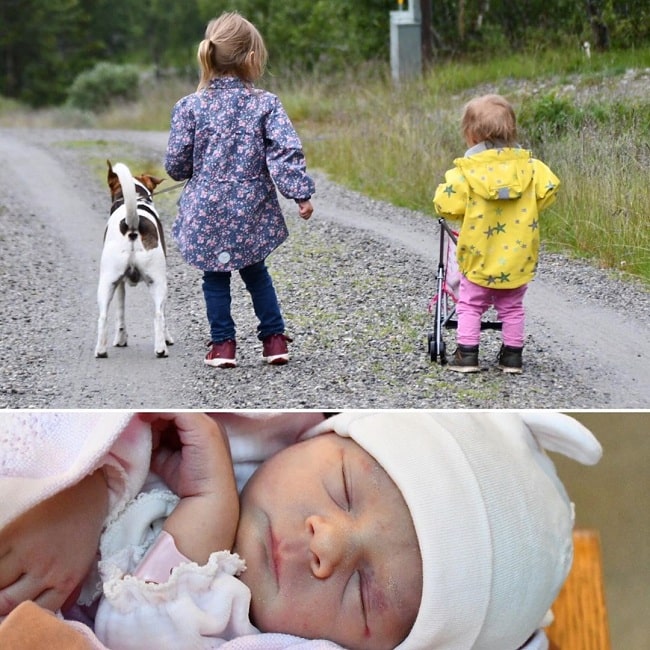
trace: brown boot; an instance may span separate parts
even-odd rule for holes
[[[448,369],[457,372],[468,373],[475,372],[479,372],[480,368],[478,359],[479,355],[479,345],[469,346],[458,344],[455,352],[448,365]]]
[[[504,373],[517,374],[522,374],[522,347],[515,347],[502,345],[498,355],[498,366]]]

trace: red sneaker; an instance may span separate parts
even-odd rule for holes
[[[210,349],[204,359],[205,364],[214,367],[229,368],[236,367],[236,341],[231,339],[219,343],[209,342]]]
[[[274,365],[282,365],[288,363],[289,357],[287,343],[292,342],[291,338],[282,333],[268,335],[263,340],[263,359],[268,363]]]

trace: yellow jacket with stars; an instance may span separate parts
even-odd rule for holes
[[[460,270],[470,281],[482,286],[500,289],[516,288],[531,281],[536,271],[539,245],[539,213],[554,202],[560,181],[544,163],[532,157],[531,152],[521,148],[487,148],[486,143],[481,143],[468,151],[465,157],[454,160],[455,167],[447,171],[444,182],[437,187],[433,202],[438,214],[447,218],[462,221],[457,247],[457,257]]]

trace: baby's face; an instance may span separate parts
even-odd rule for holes
[[[264,463],[252,477],[242,493],[240,522],[234,549],[245,559],[248,569],[241,577],[252,591],[251,620],[261,631],[284,632],[308,638],[329,639],[347,648],[378,650],[393,648],[405,638],[413,625],[420,604],[422,585],[422,564],[416,535],[409,511],[398,488],[372,457],[353,441],[331,433],[289,447]]]

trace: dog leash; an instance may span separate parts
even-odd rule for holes
[[[152,195],[156,195],[168,192],[173,191],[181,187],[184,187],[187,182],[188,181],[184,181],[176,184],[172,186],[161,190],[157,190],[152,193]]]

